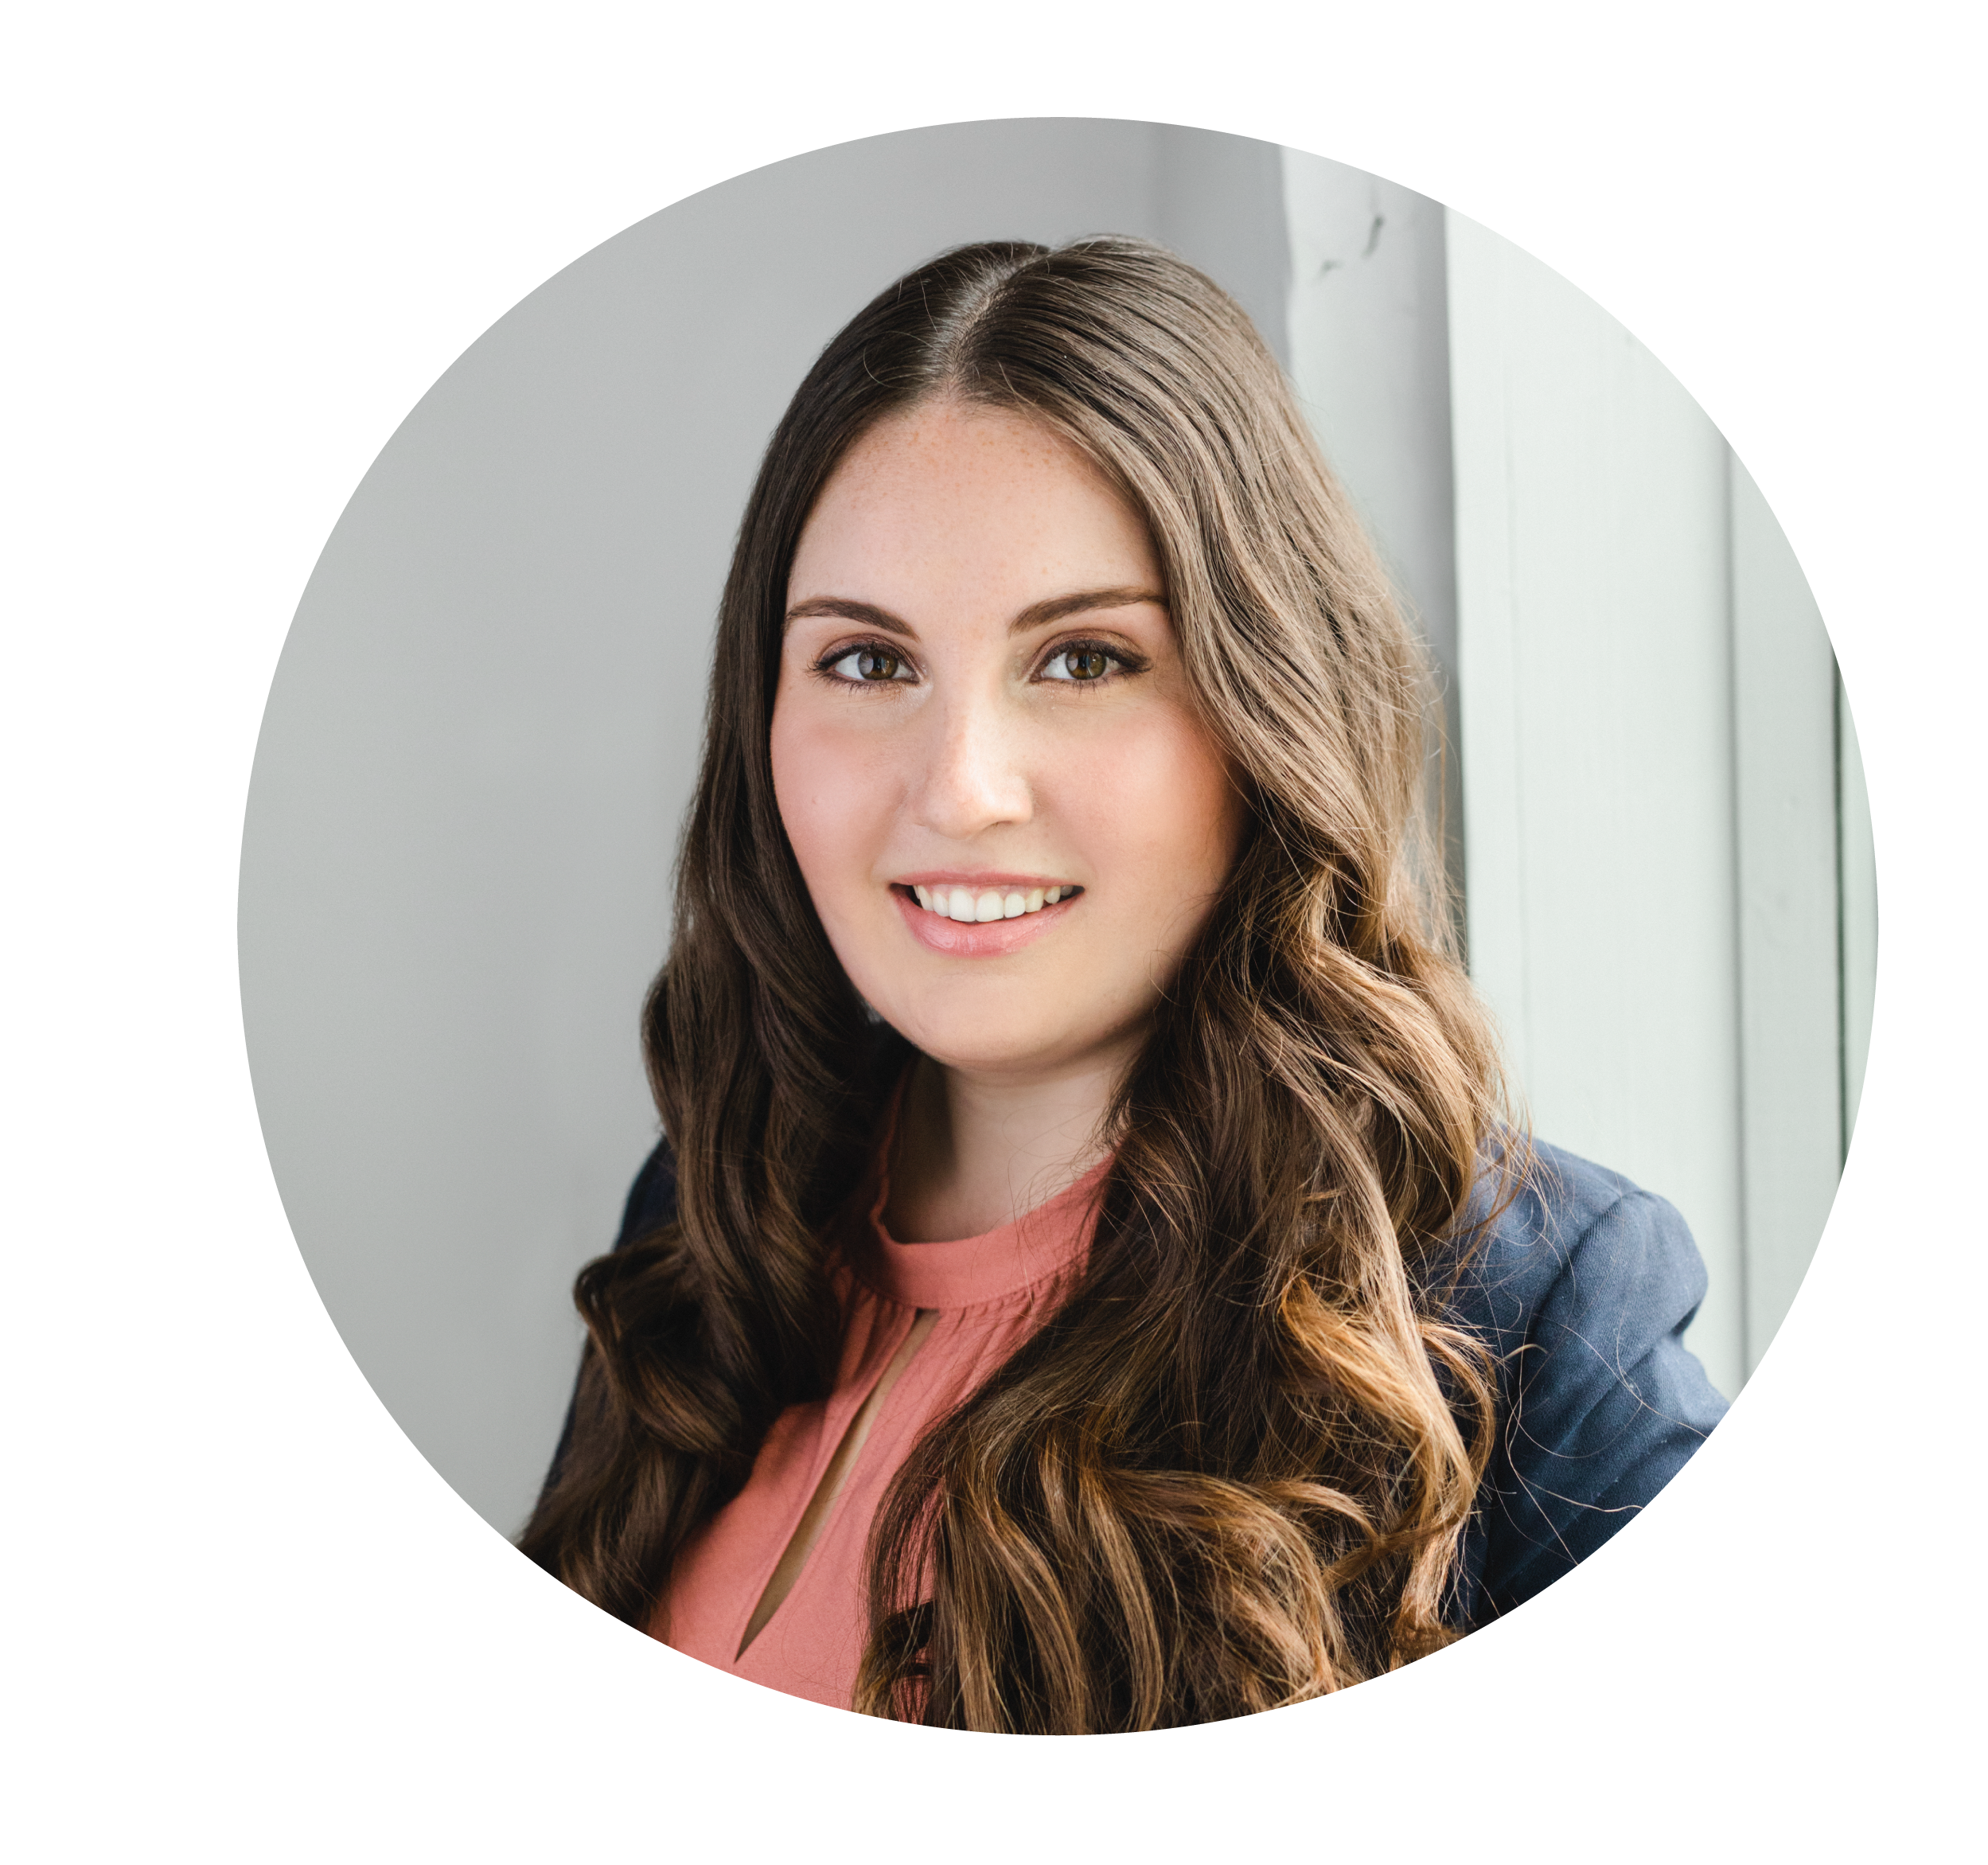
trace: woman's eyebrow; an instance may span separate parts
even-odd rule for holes
[[[1164,596],[1156,591],[1131,587],[1080,591],[1047,599],[1025,608],[1009,623],[1011,634],[1045,626],[1084,611],[1151,603],[1164,607]],[[826,596],[809,599],[791,607],[785,615],[786,625],[810,617],[843,618],[913,639],[917,631],[907,622],[875,605],[850,599]]]
[[[789,608],[784,618],[786,625],[808,618],[840,618],[909,638],[915,637],[915,631],[907,622],[875,605],[838,597],[822,597],[807,599]]]
[[[1121,607],[1148,603],[1165,607],[1164,595],[1152,590],[1123,587],[1083,591],[1046,599],[1021,611],[1009,625],[1012,634],[1048,624],[1090,610]]]

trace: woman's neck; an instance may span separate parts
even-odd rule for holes
[[[1071,1184],[1105,1155],[1100,1137],[1103,1118],[1126,1057],[1116,1053],[1055,1071],[1024,1078],[971,1075],[918,1056],[905,1083],[891,1164],[891,1193],[883,1218],[891,1236],[905,1242],[943,1241],[977,1236],[1008,1223]]]

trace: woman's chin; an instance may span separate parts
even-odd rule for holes
[[[957,1019],[931,1020],[908,1016],[901,1022],[879,1005],[879,1012],[926,1056],[945,1068],[970,1078],[1008,1079],[1021,1082],[1068,1073],[1086,1072],[1115,1058],[1133,1039],[1123,1027],[1100,1028],[1093,1032],[1073,1032],[1066,1022],[1045,1019],[1041,1027],[1018,1026],[1013,1019],[969,1023]]]

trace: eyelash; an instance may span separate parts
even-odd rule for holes
[[[1087,680],[1069,678],[1049,680],[1044,683],[1078,689],[1094,688],[1111,685],[1121,677],[1144,672],[1149,663],[1128,650],[1100,640],[1078,638],[1057,642],[1043,657],[1033,677],[1043,680],[1044,669],[1061,656],[1093,653],[1103,655],[1113,665],[1102,675]],[[836,664],[866,652],[878,654],[909,665],[908,657],[887,641],[864,640],[837,645],[821,657],[811,670],[831,685],[849,689],[881,689],[914,683],[897,679],[870,681],[833,672]]]

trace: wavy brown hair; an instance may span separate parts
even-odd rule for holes
[[[1444,1613],[1459,1547],[1492,1445],[1493,1383],[1483,1348],[1443,1318],[1473,1191],[1499,1153],[1498,1079],[1489,1032],[1452,951],[1423,812],[1426,661],[1271,356],[1233,300],[1172,254],[1138,240],[1097,238],[1062,247],[984,244],[946,254],[883,292],[823,352],[774,434],[744,516],[720,612],[701,774],[680,860],[672,946],[644,1013],[649,1071],[679,1178],[675,1221],[583,1270],[575,1294],[589,1330],[568,1445],[522,1539],[527,1552],[585,1596],[633,1624],[651,1620],[685,1539],[744,1483],[766,1430],[784,1408],[828,1393],[840,1334],[826,1242],[875,1145],[882,1106],[910,1050],[872,1020],[833,957],[781,825],[768,750],[790,563],[813,501],[848,448],[881,418],[934,396],[1023,414],[1079,447],[1146,517],[1200,716],[1245,791],[1252,824],[1234,870],[1107,1114],[1111,1160],[1088,1259],[1055,1314],[985,1385],[930,1428],[895,1480],[870,1544],[869,1631],[856,1707],[877,1715],[996,1731],[1136,1730],[1230,1716],[1309,1698],[1417,1657],[1455,1636]]]

